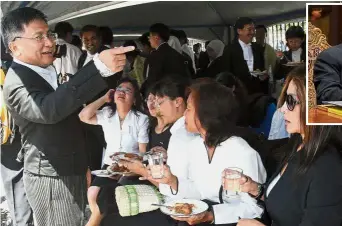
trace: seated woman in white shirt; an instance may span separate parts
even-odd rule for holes
[[[241,193],[240,196],[242,201],[235,204],[224,203],[220,205],[220,191],[222,183],[221,176],[222,172],[228,167],[237,167],[250,174],[254,180],[264,183],[266,179],[266,173],[259,154],[243,139],[236,132],[235,127],[238,109],[235,98],[231,89],[225,87],[215,82],[208,82],[192,86],[190,95],[187,102],[187,109],[185,113],[185,119],[186,129],[190,132],[199,133],[200,137],[195,138],[188,146],[188,151],[183,153],[178,159],[187,159],[188,165],[188,178],[181,178],[174,174],[173,170],[166,166],[164,168],[164,178],[157,180],[149,176],[149,179],[168,186],[170,192],[169,196],[177,198],[188,198],[192,199],[205,200],[211,205],[211,209],[202,214],[187,218],[174,218],[180,221],[186,221],[190,224],[199,224],[204,225],[212,223],[219,224],[229,224],[236,223],[240,217],[248,217],[252,218],[259,217],[262,211],[247,193]]]
[[[145,153],[148,140],[148,117],[141,113],[141,98],[137,82],[129,78],[124,78],[119,81],[116,90],[111,90],[107,92],[107,94],[84,108],[79,115],[81,121],[90,124],[97,125],[101,125],[103,129],[105,138],[107,145],[103,160],[104,168],[112,164],[112,160],[110,156],[117,152],[134,153]],[[115,180],[108,178],[104,178],[96,177],[92,183],[88,190],[88,200],[92,213],[97,213],[93,216],[98,216],[99,210],[96,201],[97,196],[101,186],[106,184],[117,183]],[[92,216],[87,225],[98,225],[93,223],[99,220]],[[102,106],[108,102],[111,106],[106,106],[101,110],[97,110]]]

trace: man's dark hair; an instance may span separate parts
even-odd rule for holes
[[[140,54],[139,53],[139,52],[137,48],[137,43],[136,45],[135,41],[131,40],[128,40],[124,42],[123,47],[132,46],[136,47],[135,48],[135,50],[133,51],[128,52],[127,51],[126,56],[130,56],[134,57]]]
[[[150,27],[149,31],[152,33],[154,33],[158,35],[164,42],[166,42],[168,41],[170,36],[170,32],[169,27],[164,24],[160,23],[155,23],[157,24],[154,24]]]
[[[80,48],[81,50],[82,46],[82,42],[79,36],[75,35],[73,35],[72,38],[71,44],[76,46]]]
[[[88,32],[92,32],[96,33],[96,36],[99,37],[100,37],[100,32],[98,27],[94,25],[86,25],[83,27],[82,28],[80,32],[80,36],[82,39],[83,33]]]
[[[292,26],[289,28],[288,29],[285,34],[286,40],[292,38],[297,38],[304,39],[305,37],[305,33],[302,27],[298,26]]]
[[[28,25],[31,22],[35,20],[41,20],[47,23],[47,18],[45,14],[44,14],[40,11],[36,9],[28,7],[23,7],[25,8],[19,8],[14,10],[10,12],[2,18],[1,25],[1,32],[4,42],[6,49],[9,50],[9,43],[15,39],[15,37],[20,36],[24,31],[24,25]]]
[[[236,22],[234,27],[235,27],[236,32],[238,28],[239,29],[243,29],[245,25],[252,24],[255,22],[250,18],[246,17],[240,17]]]
[[[104,27],[99,27],[99,31],[102,39],[102,44],[105,45],[111,45],[113,41],[113,34],[112,30],[108,27],[106,26],[102,26]]]
[[[60,22],[56,24],[54,31],[58,34],[58,38],[65,39],[68,33],[71,33],[72,35],[73,30],[74,30],[71,24],[67,22],[63,22],[65,21],[61,22]]]
[[[146,45],[150,47],[151,47],[148,37],[149,36],[149,32],[147,32],[143,34],[139,37],[138,41],[139,40],[142,45]]]
[[[267,29],[265,25],[258,25],[257,24],[256,29],[261,29],[259,28],[264,29],[265,33],[267,33]]]

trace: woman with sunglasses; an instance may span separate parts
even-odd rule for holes
[[[141,112],[141,103],[142,103],[138,85],[136,81],[129,78],[123,78],[118,83],[116,90],[109,90],[105,95],[94,102],[88,105],[80,112],[79,116],[82,122],[94,125],[101,125],[103,129],[105,138],[107,145],[103,160],[104,165],[103,168],[106,168],[113,163],[113,161],[110,156],[116,153],[142,153],[146,152],[146,147],[149,140],[148,137],[148,117]],[[88,199],[92,215],[87,225],[99,225],[101,216],[96,201],[99,191],[101,186],[117,184],[117,181],[109,178],[96,177],[92,183],[88,190]],[[101,110],[97,110],[106,103],[110,105]]]
[[[264,200],[268,214],[269,214],[272,226],[323,226],[327,225],[332,226],[340,226],[342,222],[342,184],[341,180],[342,176],[342,139],[341,135],[342,129],[340,126],[305,126],[306,107],[305,94],[305,67],[300,67],[295,69],[289,74],[285,84],[281,98],[285,101],[281,109],[285,119],[287,132],[291,134],[290,142],[285,146],[281,148],[282,158],[278,169],[265,186],[254,181],[247,175],[243,176],[240,181],[242,191],[247,192],[253,197]],[[259,226],[266,225],[254,220],[242,219],[238,222],[238,226]]]

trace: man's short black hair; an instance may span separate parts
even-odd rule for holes
[[[22,7],[24,8],[19,8],[14,10],[10,12],[2,18],[1,25],[1,33],[3,37],[4,43],[7,50],[9,49],[9,43],[14,40],[16,36],[21,36],[20,34],[24,32],[24,25],[28,25],[30,23],[35,20],[41,20],[47,23],[47,18],[45,14],[38,10],[33,8],[27,7]]]
[[[104,27],[99,27],[99,31],[102,38],[102,44],[105,45],[111,45],[113,41],[113,34],[112,30],[108,27],[106,26],[102,26]]]
[[[63,21],[64,22],[60,22],[56,24],[54,32],[58,34],[58,38],[60,38],[65,39],[68,33],[71,33],[72,35],[73,30],[74,30],[71,24],[67,22]]]
[[[154,24],[150,27],[149,31],[152,33],[154,33],[158,35],[164,42],[166,42],[168,41],[170,36],[170,32],[169,27],[164,24],[160,23],[155,23],[157,24]]]
[[[302,27],[298,26],[292,26],[286,31],[285,36],[286,40],[292,38],[297,38],[304,39],[305,37],[305,33]]]
[[[88,32],[95,32],[97,37],[101,37],[100,36],[99,28],[97,26],[93,25],[86,25],[83,27],[82,28],[80,32],[80,36],[82,39],[83,33]]]
[[[143,34],[139,37],[138,41],[139,40],[142,45],[146,45],[150,47],[151,47],[148,37],[149,36],[149,32],[147,32]]]
[[[134,46],[136,50],[137,48],[137,46],[134,40],[128,40],[124,42],[123,46],[125,47],[130,46]]]
[[[236,31],[238,29],[243,29],[245,25],[253,24],[254,22],[251,18],[247,17],[240,17],[236,22],[234,28],[235,26]]]
[[[267,33],[267,29],[265,25],[258,25],[257,24],[256,29],[264,29],[265,33]]]
[[[179,37],[177,38],[182,39],[187,39],[187,36],[184,30],[178,30],[178,35]]]

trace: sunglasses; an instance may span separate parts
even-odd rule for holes
[[[291,95],[287,94],[285,98],[285,102],[289,111],[293,111],[296,105],[301,103],[292,96],[294,95]]]

